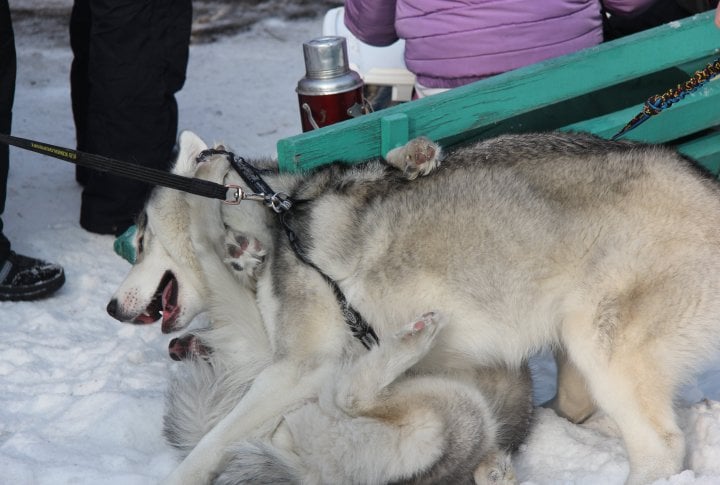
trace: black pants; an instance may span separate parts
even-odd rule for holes
[[[14,38],[8,0],[0,0],[0,133],[10,134],[11,126],[16,74],[16,56]],[[10,251],[10,242],[3,233],[2,215],[5,207],[9,166],[9,146],[0,143],[0,264],[5,261]]]
[[[71,71],[71,94],[78,149],[160,169],[168,169],[176,140],[178,117],[175,95],[183,86],[187,67],[192,11],[191,0],[75,0],[70,23],[70,37],[74,58]],[[87,169],[79,169],[76,176],[83,185],[80,222],[84,228],[97,233],[119,233],[130,225],[143,206],[150,187],[143,183]]]

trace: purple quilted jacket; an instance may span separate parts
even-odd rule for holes
[[[405,58],[407,67],[417,75],[417,81],[425,87],[436,88],[454,87],[536,62],[569,53],[598,44],[602,41],[602,24],[599,0],[345,0],[345,24],[352,33],[366,43],[379,46],[391,44],[399,38],[405,39]],[[604,5],[611,14],[620,15],[638,14],[655,0],[605,0]]]

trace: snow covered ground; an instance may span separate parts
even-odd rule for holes
[[[13,149],[8,203],[3,220],[16,250],[60,262],[66,269],[67,283],[53,299],[31,303],[0,303],[0,484],[153,484],[174,467],[176,457],[160,436],[164,391],[169,371],[178,364],[166,357],[169,336],[161,334],[158,325],[136,326],[117,323],[105,313],[104,307],[130,267],[112,251],[113,237],[87,233],[78,226],[80,188],[74,180],[74,167],[68,163]],[[320,20],[283,21],[269,18],[247,33],[192,47],[187,84],[179,96],[181,128],[193,129],[208,141],[224,141],[243,156],[274,155],[276,140],[300,132],[294,86],[303,73],[301,43],[319,35]],[[627,458],[615,427],[601,416],[582,426],[573,425],[540,408],[534,432],[515,460],[520,481],[529,484],[621,484],[628,470]],[[17,37],[19,69],[13,134],[63,146],[75,147],[68,82],[71,53],[66,45],[48,45],[37,34]],[[684,389],[678,403],[680,419],[688,438],[688,470],[661,483],[679,484],[720,484],[720,361]],[[543,402],[553,394],[554,368],[547,355],[534,360],[537,402]]]

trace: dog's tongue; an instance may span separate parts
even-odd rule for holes
[[[179,315],[180,308],[177,304],[177,282],[175,278],[171,278],[170,280],[163,290],[162,295],[162,330],[167,333],[173,330],[173,326]]]
[[[139,324],[149,324],[154,322],[158,320],[158,318],[156,315],[152,315],[148,313],[144,313],[136,317],[132,322],[132,323]]]

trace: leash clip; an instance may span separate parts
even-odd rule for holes
[[[242,201],[244,193],[240,187],[236,185],[226,185],[227,192],[226,193],[226,197],[223,203],[230,205],[238,205]]]
[[[261,194],[249,194],[244,192],[240,186],[234,185],[226,185],[227,190],[225,199],[223,202],[229,205],[236,205],[240,204],[244,200],[251,200],[255,201],[264,202],[265,200],[265,196]]]
[[[289,211],[292,207],[292,203],[288,195],[282,192],[278,192],[267,198],[266,202],[271,209],[275,212],[279,214]]]

